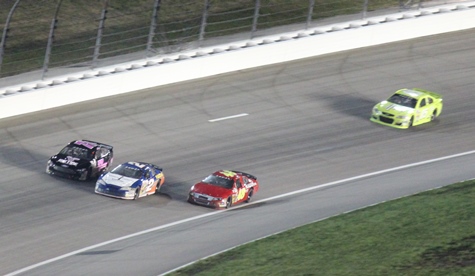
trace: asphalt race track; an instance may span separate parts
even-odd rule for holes
[[[471,164],[475,162],[475,153],[357,178],[352,177],[475,150],[475,29],[465,31],[352,51],[213,77],[65,107],[0,121],[0,274],[7,274],[39,263],[43,265],[26,270],[25,275],[157,275],[200,258],[263,236],[372,204],[475,177]],[[47,159],[72,140],[80,138],[94,140],[114,145],[114,165],[127,161],[148,161],[163,167],[167,180],[161,193],[134,201],[119,200],[93,194],[94,181],[84,183],[49,176],[44,171]],[[418,87],[438,92],[444,96],[444,108],[440,120],[407,130],[392,129],[369,122],[372,105],[403,87]],[[246,171],[258,177],[262,189],[254,197],[254,204],[222,212],[189,204],[186,200],[187,192],[193,184],[210,173],[223,168]],[[267,201],[263,199],[327,183],[325,187]],[[209,121],[245,113],[249,115],[223,120]],[[41,263],[65,254],[70,254],[53,262]],[[131,235],[144,230],[143,235]]]

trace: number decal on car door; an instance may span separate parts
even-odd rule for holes
[[[149,192],[151,190],[154,183],[153,179],[147,179],[143,181],[143,186],[145,186],[145,192]]]
[[[244,198],[246,194],[246,189],[244,188],[243,188],[239,189],[239,190],[237,198],[237,201],[244,199]]]

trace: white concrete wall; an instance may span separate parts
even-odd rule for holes
[[[54,80],[34,82],[12,87],[0,88],[0,119],[79,102],[130,92],[153,87],[256,67],[279,63],[341,51],[399,41],[425,36],[467,29],[475,28],[475,1],[457,5],[449,5],[349,22],[336,24],[318,28],[247,41],[243,41],[155,59],[139,60],[131,63],[121,64],[93,71],[87,71],[77,74],[58,77]]]

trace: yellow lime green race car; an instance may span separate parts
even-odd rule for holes
[[[403,129],[418,125],[432,121],[441,114],[443,106],[443,101],[442,96],[436,93],[416,88],[411,89],[401,89],[397,91],[390,97],[386,100],[381,102],[374,106],[370,120],[380,124]]]

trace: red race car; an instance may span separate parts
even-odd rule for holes
[[[191,187],[188,198],[188,202],[211,207],[220,208],[228,208],[235,204],[242,202],[249,202],[254,194],[260,188],[256,177],[247,173],[238,171],[224,170],[220,170],[210,175],[200,182]]]

